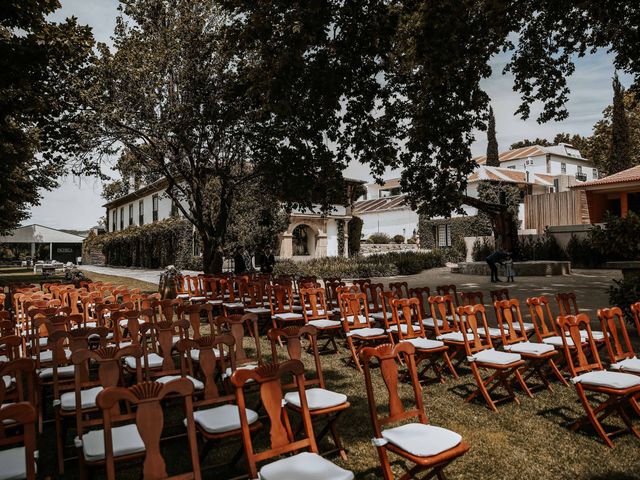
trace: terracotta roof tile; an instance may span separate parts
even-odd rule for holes
[[[392,196],[380,198],[360,201],[355,203],[353,209],[354,213],[358,214],[367,213],[377,213],[408,208],[408,205],[405,203],[406,195],[399,195],[395,196]]]
[[[639,165],[608,176],[601,179],[580,183],[571,188],[580,188],[590,186],[609,185],[640,181],[640,165]]]
[[[499,153],[499,158],[500,162],[503,162],[516,159],[525,158],[532,156],[537,156],[546,154],[539,146],[529,146],[511,150],[510,150]],[[474,159],[478,164],[482,164],[486,163],[486,155],[484,156],[475,157]]]

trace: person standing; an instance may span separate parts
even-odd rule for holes
[[[246,267],[242,248],[238,248],[235,252],[233,259],[234,259],[234,274],[238,275],[246,272]]]
[[[262,273],[273,273],[273,269],[275,262],[275,258],[270,247],[268,246],[264,249],[262,257],[260,267]]]
[[[513,259],[511,255],[508,255],[504,262],[505,272],[506,277],[507,275],[507,282],[514,282],[514,272]]]
[[[502,264],[508,256],[508,253],[498,250],[497,250],[487,256],[486,261],[489,266],[491,273],[491,282],[493,283],[502,281],[498,277],[498,273],[497,264]]]

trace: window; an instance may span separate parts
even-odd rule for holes
[[[124,228],[124,207],[121,207],[120,210],[120,230],[123,230]]]
[[[174,200],[172,200],[171,209],[171,215],[172,217],[176,217],[179,216],[179,211],[177,202]]]
[[[507,167],[508,169],[512,169],[515,170],[516,168],[516,166],[515,165],[512,165]]]
[[[598,170],[595,168],[593,168],[592,171],[592,178],[595,179],[593,180],[598,179]]]
[[[115,208],[112,213],[112,231],[116,231],[117,229],[117,211]]]
[[[451,247],[451,236],[450,232],[449,225],[437,225],[437,237],[438,247]]]
[[[158,203],[159,199],[157,194],[152,196],[152,219],[154,222],[158,220]]]
[[[143,225],[144,223],[144,202],[145,201],[141,200],[139,202],[139,225]]]
[[[561,172],[562,174],[566,174],[566,163],[562,162],[564,163],[561,163]]]
[[[129,208],[129,226],[132,226],[133,224],[134,209],[134,205],[130,203]]]
[[[583,166],[579,165],[577,167],[577,173],[581,175],[583,172],[582,167]]]
[[[558,192],[559,190],[559,179],[557,178],[556,177],[553,181],[554,184],[553,191]]]

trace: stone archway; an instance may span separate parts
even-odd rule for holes
[[[327,246],[326,219],[292,215],[288,229],[281,236],[280,258],[287,258],[296,257],[305,258],[312,258],[325,257],[327,254]],[[304,246],[306,246],[306,253],[301,253]]]

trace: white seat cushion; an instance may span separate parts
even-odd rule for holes
[[[284,458],[275,462],[268,464],[261,468],[259,475],[260,480],[351,480],[355,477],[352,472],[341,468],[317,454],[308,452],[303,452],[296,455]]]
[[[58,368],[58,376],[63,377],[70,377],[74,376],[74,365],[69,365]],[[38,374],[41,379],[48,379],[53,377],[53,370],[52,366],[41,370]]]
[[[433,349],[440,348],[444,346],[444,342],[440,341],[423,338],[419,337],[419,338],[406,339],[402,341],[404,341],[413,344],[416,349],[423,350],[428,350]]]
[[[497,328],[489,327],[489,335],[492,337],[501,337],[501,332],[499,328]],[[486,336],[485,330],[484,327],[480,327],[477,331],[480,336]]]
[[[81,398],[81,409],[96,408],[96,397],[104,388],[98,385],[97,387],[81,390],[80,394]],[[76,403],[75,392],[66,392],[61,395],[60,400],[60,405],[63,410],[73,411],[76,407]]]
[[[553,346],[548,344],[542,343],[534,343],[529,341],[510,345],[504,345],[504,350],[507,351],[517,353],[522,353],[534,355],[542,355],[551,351],[555,350]]]
[[[178,293],[177,298],[183,299],[187,299],[189,298],[189,294],[187,293],[182,293],[184,294],[179,294]]]
[[[286,313],[279,313],[274,316],[274,318],[282,320],[296,320],[303,319],[303,315],[298,313],[288,312],[284,312]]]
[[[317,312],[318,315],[325,315],[325,310],[321,309],[318,309]],[[313,310],[307,310],[306,313],[306,315],[313,315]]]
[[[436,323],[432,317],[428,317],[430,318],[423,318],[422,321],[423,325],[429,327],[434,327]],[[444,322],[443,320],[438,318],[437,320],[437,324],[440,328],[444,326]]]
[[[358,321],[362,323],[367,322],[367,317],[366,317],[363,315],[358,315]],[[354,323],[354,316],[352,315],[348,316],[347,317],[347,322],[350,323]],[[371,318],[370,316],[369,321],[373,320],[372,316]]]
[[[122,328],[126,328],[128,325],[129,320],[127,319],[123,319],[119,321],[119,326]],[[138,319],[138,323],[140,324],[144,324],[146,321],[143,319]]]
[[[310,410],[316,410],[338,406],[347,402],[347,396],[343,394],[331,391],[321,388],[313,388],[305,390],[305,395],[307,399],[308,406]],[[286,402],[295,406],[301,409],[300,397],[298,391],[286,393],[284,397]]]
[[[240,429],[241,425],[238,407],[236,405],[227,404],[204,410],[198,410],[193,413],[194,421],[207,432],[212,434],[225,432]],[[246,409],[248,423],[251,424],[258,420],[258,415],[254,410]]]
[[[189,300],[194,301],[202,301],[206,300],[206,297],[204,296],[194,296],[189,298],[191,299]]]
[[[400,329],[402,333],[407,333],[408,329],[407,325],[403,323],[404,324],[400,324]],[[398,332],[398,325],[391,325],[389,329],[386,331],[391,332]],[[414,332],[418,331],[422,328],[418,325],[412,325],[412,329]]]
[[[190,352],[191,359],[196,362],[199,361],[200,350],[196,349],[191,349]],[[220,357],[220,352],[217,348],[213,348],[213,353],[215,357]]]
[[[244,304],[240,302],[226,302],[221,305],[226,308],[244,308]]]
[[[523,322],[524,330],[526,332],[533,331],[535,328],[533,324],[528,322]],[[514,323],[514,330],[519,331],[517,332],[521,331],[519,323]]]
[[[249,308],[245,308],[245,312],[249,313],[253,313],[259,315],[268,314],[272,311],[268,308],[264,307],[253,307]]]
[[[293,305],[292,308],[294,312],[302,312],[303,310],[302,306],[300,305]]]
[[[610,369],[616,370],[627,371],[635,373],[640,373],[640,359],[635,357],[633,358],[625,359],[619,362],[610,365]]]
[[[168,376],[163,376],[155,379],[155,381],[164,384],[182,378],[180,375],[166,375]],[[204,383],[200,381],[189,375],[185,377],[190,380],[193,384],[195,390],[204,390]]]
[[[462,332],[450,332],[443,334],[436,337],[437,340],[447,341],[464,342],[464,338]],[[472,334],[467,333],[466,336],[469,341],[475,340]]]
[[[39,354],[40,361],[44,363],[52,362],[53,360],[53,350],[44,350],[46,351],[41,351]],[[71,350],[65,349],[64,351],[66,358],[70,358],[71,354]],[[37,357],[33,356],[31,357],[34,359]]]
[[[582,383],[583,385],[587,385],[605,387],[616,389],[625,389],[640,386],[640,376],[626,373],[606,371],[594,371],[582,374],[570,380],[574,383]]]
[[[145,451],[145,447],[135,424],[130,424],[112,428],[112,441],[114,457],[132,454]],[[88,461],[95,461],[105,459],[104,431],[101,429],[85,433],[82,438],[82,447],[85,459]]]
[[[163,358],[159,355],[153,352],[148,354],[147,358],[143,357],[141,363],[143,367],[153,368],[157,368],[161,367],[163,362]],[[136,358],[132,356],[126,356],[125,359],[125,364],[131,369],[136,369]]]
[[[209,304],[216,305],[222,305],[223,301],[224,300],[218,299],[214,300],[210,300],[206,302]]]
[[[386,317],[387,318],[391,318],[391,313],[387,313],[385,316],[385,312],[379,311],[381,312],[374,312],[370,314],[370,318],[377,321],[384,321]],[[352,323],[353,319],[349,322]]]
[[[26,476],[26,451],[25,447],[17,447],[0,451],[0,480],[15,480],[28,478]]]
[[[547,337],[543,339],[543,343],[551,345],[555,347],[561,347],[563,346],[563,342],[562,337],[558,336],[550,336],[552,337]],[[567,343],[569,346],[573,346],[574,344],[573,340],[570,338],[566,338]]]
[[[457,433],[447,429],[431,425],[427,425],[420,423],[412,423],[381,431],[381,433],[384,439],[390,443],[416,456],[425,457],[434,456],[453,448],[460,444],[462,437]]]
[[[347,337],[348,336],[369,337],[382,335],[386,332],[380,328],[362,328],[360,329],[354,330],[347,333]]]
[[[486,349],[488,350],[483,350],[466,358],[471,362],[488,363],[504,365],[512,364],[521,360],[520,354],[497,351],[494,349]]]
[[[9,388],[12,384],[14,382],[14,378],[12,376],[6,375],[2,377],[3,383],[4,381],[5,388]]]
[[[323,319],[320,319],[316,320],[311,320],[307,323],[319,329],[328,328],[332,328],[341,326],[341,322],[333,320]]]
[[[259,365],[257,364],[244,364],[246,365],[241,365],[236,367],[236,370],[253,370],[259,367]],[[222,375],[222,378],[230,378],[233,373],[233,369],[232,371],[231,367],[227,367],[225,371]],[[249,378],[248,382],[253,382],[254,380]]]

